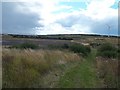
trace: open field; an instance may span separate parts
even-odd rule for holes
[[[2,49],[2,72],[3,76],[2,81],[2,87],[5,88],[59,88],[119,88],[119,79],[118,67],[119,63],[118,56],[120,52],[118,49],[118,38],[116,37],[110,37],[92,36],[70,35],[66,35],[62,36],[60,35],[50,36],[39,38],[11,37],[13,36],[5,35],[7,36],[3,36]]]
[[[67,34],[69,35],[46,35],[38,38],[37,36],[30,36],[26,35],[28,36],[20,35],[16,36],[18,35],[2,35],[2,45],[8,46],[11,45],[21,44],[27,42],[35,43],[42,47],[46,47],[48,45],[57,45],[70,44],[74,43],[85,44],[93,44],[100,43],[98,44],[107,43],[105,42],[111,43],[117,45],[118,43],[118,38],[120,38],[116,36],[116,37],[99,36],[93,36],[89,35],[91,36],[87,35],[89,36],[85,35],[71,35]]]

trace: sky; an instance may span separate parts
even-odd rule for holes
[[[33,35],[38,35],[57,34],[100,34],[109,35],[107,34],[114,35],[118,35],[118,4],[119,0],[6,0],[2,1],[2,33],[16,34]]]

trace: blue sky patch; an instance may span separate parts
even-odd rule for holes
[[[114,5],[111,6],[111,8],[118,9],[118,2],[115,2]]]

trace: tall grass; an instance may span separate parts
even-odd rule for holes
[[[100,77],[102,79],[104,83],[104,87],[109,88],[118,88],[118,83],[119,85],[118,78],[119,78],[118,73],[118,64],[119,66],[118,61],[119,60],[107,59],[99,57],[98,57],[96,61],[97,61],[97,66],[99,79]]]
[[[17,87],[22,88],[39,87],[43,87],[41,85],[42,81],[41,80],[42,76],[44,76],[47,72],[60,65],[69,63],[74,62],[81,59],[80,58],[77,54],[75,54],[70,52],[66,52],[57,50],[51,51],[53,50],[38,50],[26,49],[22,50],[18,49],[5,49],[4,47],[2,54],[3,52],[2,56],[3,74],[3,82],[2,84],[3,88],[13,88]]]

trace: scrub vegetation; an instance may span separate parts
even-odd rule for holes
[[[32,42],[26,42],[19,44],[11,45],[7,47],[6,48],[3,44],[2,53],[2,75],[3,73],[2,82],[2,87],[5,88],[119,88],[119,83],[118,62],[119,62],[118,58],[120,54],[118,46],[114,42],[114,44],[107,42],[102,43],[98,44],[99,39],[97,42],[92,42],[93,36],[92,39],[87,40],[86,38],[87,36],[83,38],[90,43],[89,45],[84,45],[81,43],[77,43],[82,41],[73,40],[71,41],[75,43],[68,43],[63,40],[64,43],[60,44],[48,44],[43,48],[40,43],[40,45]],[[91,43],[98,43],[94,45],[93,44],[91,45]]]

